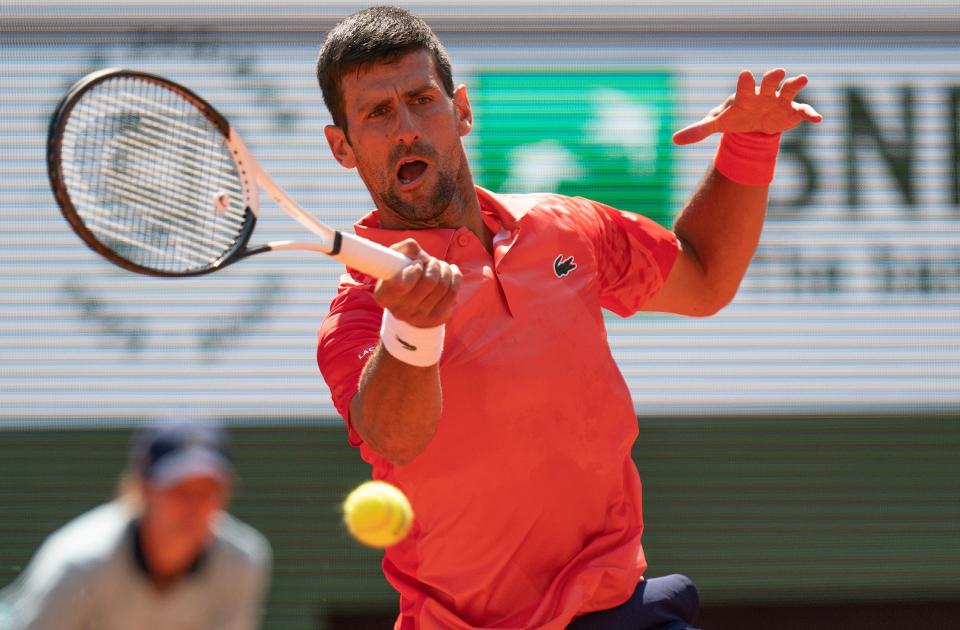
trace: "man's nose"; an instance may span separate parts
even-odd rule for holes
[[[398,142],[404,144],[411,145],[420,138],[420,130],[415,117],[409,107],[401,106],[398,110],[396,121],[395,137]]]

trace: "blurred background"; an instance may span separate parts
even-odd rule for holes
[[[480,4],[428,0],[400,3],[425,17],[449,47],[456,81],[467,84],[477,123],[467,142],[477,181],[495,190],[579,193],[669,224],[710,164],[717,137],[683,149],[670,145],[671,132],[700,118],[733,91],[739,69],[783,68],[812,77],[802,96],[826,118],[819,126],[803,126],[785,135],[762,243],[736,301],[721,314],[702,320],[656,315],[607,319],[611,346],[633,393],[641,429],[634,453],[644,481],[648,575],[684,572],[700,585],[703,628],[950,628],[960,616],[960,67],[960,14],[955,0],[916,3],[816,1],[765,4],[738,0],[545,2],[493,0]],[[275,568],[264,628],[271,630],[390,628],[398,598],[381,577],[378,552],[359,548],[340,523],[339,502],[370,471],[350,446],[315,362],[316,331],[335,292],[340,266],[302,252],[256,257],[213,277],[172,281],[129,275],[87,250],[64,222],[50,192],[44,165],[48,117],[69,86],[88,71],[115,66],[157,72],[193,88],[226,114],[275,181],[326,223],[346,229],[372,206],[358,177],[332,160],[321,130],[328,121],[313,70],[320,43],[331,25],[366,3],[288,0],[283,2],[150,0],[50,2],[1,0],[0,13],[0,587],[14,579],[48,532],[113,494],[131,425],[172,410],[212,415],[232,425],[242,489],[232,511],[264,532],[274,546]],[[301,227],[268,204],[255,239],[309,239]]]

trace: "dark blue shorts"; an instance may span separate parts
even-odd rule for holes
[[[640,582],[631,598],[623,604],[611,609],[589,613],[576,619],[568,626],[569,630],[697,630],[691,626],[699,610],[699,597],[695,586],[691,580],[684,575],[674,574],[662,577],[648,579]]]

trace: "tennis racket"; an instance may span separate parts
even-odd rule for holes
[[[403,254],[367,240],[329,228],[300,207],[262,170],[234,129],[220,113],[189,89],[156,75],[129,70],[109,69],[88,74],[75,84],[59,104],[50,124],[47,148],[48,171],[54,195],[71,227],[93,250],[124,269],[153,276],[175,277],[200,275],[222,269],[242,259],[268,251],[298,249],[321,252],[369,276],[388,278],[411,262]],[[319,238],[315,245],[281,241],[248,247],[259,213],[261,188],[287,213]]]

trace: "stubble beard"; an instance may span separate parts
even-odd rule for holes
[[[418,224],[428,224],[439,218],[449,207],[457,189],[455,178],[450,173],[442,172],[438,174],[438,181],[429,195],[424,201],[414,203],[402,199],[396,191],[391,188],[382,196],[382,201],[390,210],[403,219]]]
[[[380,196],[381,203],[400,218],[414,227],[434,227],[451,205],[458,192],[460,179],[462,174],[463,157],[462,155],[455,172],[453,167],[443,168],[443,162],[438,159],[433,159],[434,168],[436,168],[436,182],[424,200],[413,202],[404,199],[396,189],[396,184],[393,180],[383,187],[384,192]],[[421,153],[435,158],[437,154],[431,151]]]

